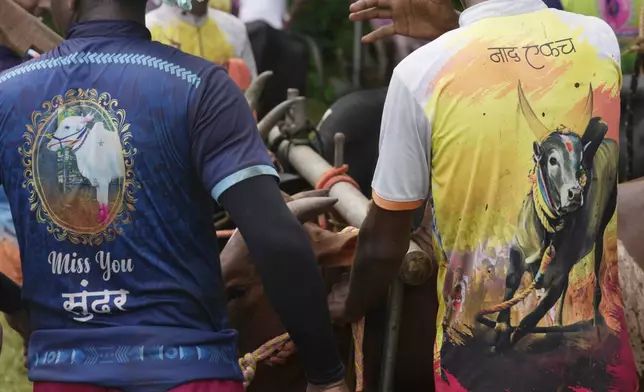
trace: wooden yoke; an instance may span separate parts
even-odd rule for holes
[[[22,55],[26,54],[31,49],[39,53],[43,53],[52,50],[62,42],[63,38],[61,37],[48,27],[37,18],[26,11],[12,0],[0,0],[0,35],[6,40],[5,44],[18,54]]]

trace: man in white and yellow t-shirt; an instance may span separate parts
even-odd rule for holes
[[[257,70],[255,61],[245,25],[236,17],[226,12],[210,7],[207,1],[193,1],[191,12],[164,3],[146,14],[146,24],[151,33],[154,40],[177,48],[185,52],[227,67],[231,76],[241,89],[246,89],[250,83],[257,75]]]
[[[621,84],[620,47],[611,26],[600,19],[548,8],[541,0],[464,0],[465,10],[460,14],[459,25],[405,58],[394,71],[383,112],[379,156],[372,185],[373,204],[361,228],[347,298],[339,287],[330,295],[333,320],[344,322],[359,320],[382,299],[397,273],[408,246],[413,212],[428,199],[434,220],[430,240],[437,257],[438,273],[429,283],[438,285],[439,298],[434,353],[434,381],[438,392],[614,391],[637,392],[638,384],[618,280],[616,218],[617,174]],[[466,277],[477,276],[491,265],[502,280],[481,290],[466,286],[467,302],[460,320],[445,319],[449,299],[463,295],[453,283],[465,255],[472,255],[464,271]],[[420,2],[401,0],[390,3],[416,3],[422,12],[392,14],[414,16],[389,31],[410,34],[426,29],[425,37],[437,32],[432,9],[454,10],[447,1]],[[514,311],[532,292],[545,292],[539,302],[521,312]],[[548,320],[554,309],[556,326]],[[412,23],[427,16],[427,24]],[[427,309],[431,309],[431,296],[427,297]],[[435,327],[427,325],[428,337]],[[351,8],[364,7],[365,0]]]

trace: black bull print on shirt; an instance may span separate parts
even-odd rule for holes
[[[603,323],[599,308],[602,297],[599,274],[603,255],[603,239],[605,230],[616,209],[617,181],[617,143],[605,137],[609,127],[598,117],[592,117],[593,105],[593,90],[590,86],[582,124],[587,127],[581,136],[579,130],[561,126],[554,130],[546,128],[534,113],[519,83],[518,91],[520,108],[531,130],[537,138],[533,145],[535,166],[531,178],[533,183],[531,192],[524,201],[520,210],[517,228],[510,249],[510,257],[505,289],[504,302],[494,307],[480,311],[477,316],[478,322],[495,329],[496,337],[492,348],[494,352],[514,345],[529,333],[572,332],[588,329]],[[539,322],[567,291],[571,269],[594,249],[595,282],[593,310],[595,319],[563,326],[563,298],[557,313],[557,325],[549,327],[536,327]],[[511,308],[523,300],[530,290],[545,288],[546,293],[534,310],[523,317],[515,327],[510,324]],[[521,279],[527,271],[534,277],[531,285],[517,294]],[[484,316],[498,312],[496,322]]]

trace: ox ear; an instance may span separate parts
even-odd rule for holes
[[[537,141],[533,142],[533,159],[535,163],[539,163],[540,162],[543,155],[543,150],[541,146]]]
[[[94,120],[94,115],[90,113],[84,116],[83,116],[81,121],[84,123],[88,123]]]
[[[583,146],[583,159],[585,167],[590,168],[592,165],[597,150],[603,141],[608,130],[607,124],[598,117],[594,117],[589,122],[585,132],[581,138],[581,142]]]
[[[316,225],[306,223],[305,228],[311,239],[311,244],[317,259],[318,263],[321,267],[331,267],[350,266],[352,263],[357,243],[358,231],[339,233],[334,233],[323,229]]]
[[[329,210],[338,200],[337,198],[323,197],[309,197],[288,202],[287,205],[291,211],[297,218],[299,221],[303,223],[314,219],[321,214]]]

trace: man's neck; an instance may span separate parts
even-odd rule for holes
[[[109,20],[132,21],[145,25],[145,12],[136,13],[138,15],[133,15],[134,13],[130,13],[111,6],[111,2],[104,2],[103,5],[95,6],[89,9],[80,11],[79,14],[78,22],[86,22],[96,20]]]
[[[488,0],[465,0],[463,1],[464,5],[464,8],[468,8],[473,6],[484,2]]]

